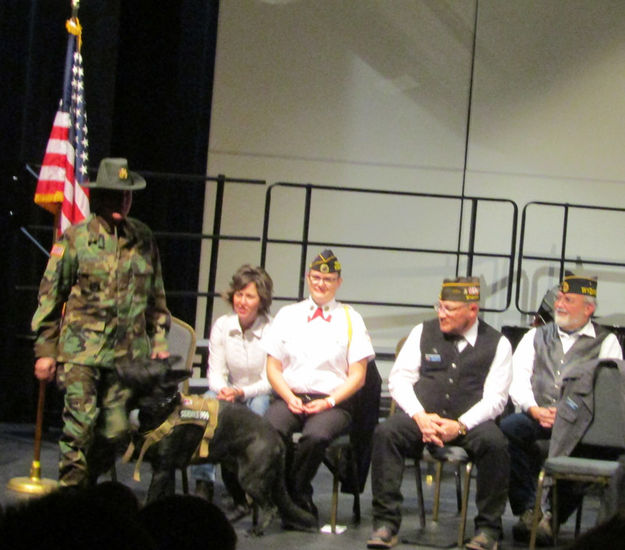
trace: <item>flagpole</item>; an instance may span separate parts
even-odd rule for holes
[[[40,460],[42,432],[43,416],[46,388],[46,381],[42,380],[39,383],[39,391],[34,446],[34,454],[29,477],[17,477],[10,479],[7,485],[8,489],[18,492],[40,495],[48,493],[55,489],[59,485],[56,481],[51,479],[41,478],[41,465]]]
[[[37,495],[42,495],[50,492],[58,487],[58,482],[54,480],[45,478],[41,478],[41,464],[40,460],[41,452],[41,444],[43,428],[43,420],[47,382],[40,379],[38,387],[38,397],[35,428],[33,460],[31,464],[30,473],[30,477],[17,477],[11,478],[7,484],[7,488],[14,491],[19,492]],[[60,211],[55,212],[55,222],[53,228],[53,241],[56,240],[58,221],[60,217]]]
[[[53,480],[41,478],[41,466],[40,462],[42,431],[46,389],[46,381],[39,381],[39,388],[34,441],[34,450],[29,477],[16,477],[9,480],[7,488],[14,491],[35,494],[44,494],[52,490],[57,487],[57,482]],[[48,257],[50,255],[37,241],[33,240]],[[53,229],[54,236],[57,229]],[[54,226],[56,228],[56,222]]]
[[[41,478],[41,462],[40,462],[43,419],[45,401],[46,387],[47,382],[44,380],[39,380],[38,397],[34,442],[34,454],[29,477],[19,477],[13,478],[7,483],[7,488],[14,491],[32,494],[45,494],[55,489],[59,485],[56,481],[51,479]],[[68,32],[77,36],[79,50],[81,43],[81,33],[80,25],[78,21],[78,12],[80,0],[71,0],[71,5],[72,11],[71,18],[66,25]],[[60,226],[61,212],[61,208],[56,208],[55,217],[53,241],[57,238],[57,231]]]

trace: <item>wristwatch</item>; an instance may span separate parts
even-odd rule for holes
[[[324,399],[327,401],[331,408],[335,407],[336,406],[336,402],[334,398],[330,396],[329,396]]]
[[[464,423],[459,420],[457,420],[458,426],[459,424],[458,434],[459,436],[463,436],[467,434],[467,427]]]

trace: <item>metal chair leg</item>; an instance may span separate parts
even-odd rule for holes
[[[419,509],[419,516],[421,528],[425,528],[426,523],[425,516],[425,512],[423,491],[421,473],[420,462],[417,458],[415,461],[415,476]]]
[[[552,501],[551,505],[552,509],[552,525],[553,545],[557,547],[557,540],[559,527],[558,508],[557,483],[557,477],[555,476],[553,477],[552,496]]]
[[[583,510],[583,500],[582,500],[579,505],[578,510],[577,508],[575,527],[575,537],[576,539],[579,535],[581,527],[582,516]]]
[[[358,469],[358,465],[352,452],[351,455],[351,461],[350,459],[351,471],[352,483],[355,490],[353,497],[354,497],[352,511],[353,511],[352,518],[354,524],[358,525],[361,519],[360,504],[360,482]]]
[[[461,476],[462,466],[459,462],[454,472],[456,492],[457,507],[458,513],[461,513],[462,507],[462,495]]]
[[[530,535],[529,550],[535,550],[536,538],[537,527],[540,519],[543,487],[545,474],[544,469],[541,469],[538,479],[537,483],[536,498],[533,512],[531,533]]]
[[[334,535],[336,532],[337,515],[338,503],[339,481],[338,467],[342,456],[342,449],[339,448],[337,455],[337,467],[333,474],[333,487],[331,503],[331,517],[330,519],[331,531]]]
[[[341,467],[341,462],[347,459],[348,476],[350,484],[353,489],[352,523],[357,524],[361,521],[360,498],[360,485],[358,461],[351,443],[347,438],[343,436],[331,443],[332,451],[331,456],[325,455],[323,461],[332,474],[333,486],[332,491],[330,517],[330,525],[332,533],[336,533],[338,514],[338,507],[339,493],[341,481],[340,473]]]
[[[465,467],[464,490],[463,489],[462,501],[461,518],[458,537],[458,547],[463,547],[464,543],[466,528],[466,523],[468,508],[469,493],[471,477],[473,466],[473,462],[468,462]]]
[[[440,495],[442,474],[443,462],[437,460],[436,464],[435,479],[435,488],[433,508],[433,521],[438,521],[438,517],[440,505]]]

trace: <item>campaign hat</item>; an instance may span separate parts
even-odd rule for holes
[[[84,185],[84,187],[95,189],[107,189],[123,191],[134,191],[146,188],[146,181],[139,173],[128,170],[128,163],[127,159],[121,158],[105,158],[101,160],[95,182],[90,182]]]

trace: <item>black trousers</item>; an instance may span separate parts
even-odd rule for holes
[[[268,420],[278,431],[286,442],[288,449],[292,447],[292,433],[301,431],[301,436],[292,452],[288,454],[287,467],[287,485],[292,498],[297,502],[303,500],[310,500],[313,494],[312,481],[324,457],[325,451],[328,446],[334,439],[347,432],[351,423],[351,416],[347,409],[337,406],[313,415],[293,414],[283,400],[278,398],[270,406],[265,415]]]
[[[401,492],[405,458],[420,456],[424,446],[421,433],[415,421],[402,411],[395,414],[377,426],[374,434],[372,462],[373,527],[389,526],[394,532],[398,532],[401,524],[401,504],[403,500]],[[471,429],[466,436],[460,436],[448,444],[464,448],[472,459],[477,469],[477,484],[476,503],[478,514],[475,519],[476,532],[483,529],[496,537],[502,533],[502,525],[501,518],[506,508],[510,464],[507,440],[494,421],[487,421]]]

